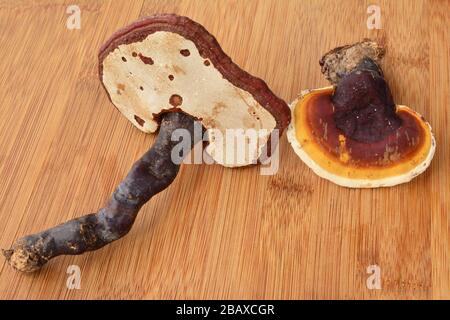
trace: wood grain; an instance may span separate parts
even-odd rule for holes
[[[339,187],[317,177],[297,158],[283,136],[280,147],[281,159],[279,172],[273,176],[261,176],[258,168],[233,169],[204,165],[185,166],[172,186],[152,200],[142,210],[133,229],[127,237],[99,251],[79,256],[57,258],[39,273],[28,275],[16,273],[0,259],[0,298],[70,299],[75,298],[202,298],[387,299],[409,298],[413,299],[450,298],[450,195],[449,136],[446,131],[450,123],[448,108],[450,73],[450,1],[280,1],[276,0],[166,1],[76,1],[81,9],[81,30],[68,30],[66,7],[74,1],[4,1],[0,3],[0,45],[2,56],[0,82],[0,247],[6,248],[17,238],[98,209],[135,161],[153,141],[153,137],[139,132],[111,105],[97,78],[97,50],[112,32],[141,16],[159,12],[174,12],[194,18],[215,35],[227,53],[246,70],[265,79],[274,92],[287,101],[293,100],[301,89],[318,87],[327,84],[320,74],[318,58],[330,48],[369,37],[384,43],[387,49],[384,69],[396,102],[414,107],[431,122],[438,144],[436,156],[429,170],[411,183],[387,189],[351,190]],[[368,4],[379,4],[382,11],[382,29],[374,31],[366,28]],[[366,268],[374,263],[381,267],[382,290],[368,290]],[[81,267],[81,290],[67,290],[67,267],[74,264]]]

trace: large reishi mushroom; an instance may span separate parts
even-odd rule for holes
[[[342,186],[356,188],[371,188],[392,186],[407,182],[426,170],[433,157],[436,144],[430,126],[421,115],[406,106],[395,104],[379,64],[385,50],[373,41],[365,40],[355,44],[337,48],[327,53],[320,61],[323,73],[333,86],[323,88],[303,91],[298,99],[291,104],[292,121],[287,133],[288,139],[299,157],[319,176]]]
[[[200,120],[205,128],[220,131],[224,136],[227,129],[253,129],[260,132],[260,142],[254,150],[249,150],[243,160],[239,162],[224,156],[227,142],[223,139],[209,139],[209,144],[206,150],[217,163],[230,167],[243,166],[255,163],[260,157],[272,131],[276,129],[283,131],[289,123],[290,117],[286,103],[274,95],[263,81],[252,76],[238,67],[222,50],[216,40],[204,27],[188,18],[171,14],[164,14],[145,18],[116,33],[100,50],[100,78],[113,103],[136,127],[145,132],[155,132],[158,127],[158,116],[168,111],[182,111]]]
[[[267,156],[274,144],[269,138],[275,129],[280,135],[290,122],[290,111],[286,103],[274,95],[264,82],[240,69],[222,50],[214,37],[200,25],[188,18],[175,15],[155,15],[141,20],[115,33],[100,50],[99,57],[100,78],[112,102],[132,123],[144,132],[154,132],[159,128],[158,136],[153,146],[135,163],[125,179],[120,184],[102,209],[97,212],[86,215],[41,232],[23,237],[15,242],[9,250],[1,250],[11,266],[22,272],[32,272],[38,270],[50,260],[61,255],[77,255],[98,249],[126,235],[131,228],[141,207],[155,195],[169,186],[177,175],[181,163],[172,160],[172,153],[179,142],[173,135],[176,130],[181,129],[188,132],[190,148],[202,139],[204,129],[214,129],[224,133],[228,129],[253,129],[264,134],[258,135],[258,142],[245,145],[232,144],[232,148],[227,148],[232,141],[225,139],[209,139],[208,152],[217,163],[228,166],[240,166],[254,164],[262,156]],[[238,153],[241,147],[246,148],[245,159],[226,156],[227,152]],[[196,120],[202,123],[200,136],[195,131]]]

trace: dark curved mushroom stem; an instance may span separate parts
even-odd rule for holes
[[[97,213],[92,213],[70,221],[36,234],[26,236],[20,239],[8,250],[1,250],[9,263],[18,271],[29,272],[36,271],[51,259],[60,255],[78,255],[88,251],[96,250],[126,235],[130,230],[141,207],[153,196],[168,187],[175,178],[179,170],[179,164],[175,164],[171,158],[172,149],[180,141],[172,141],[172,133],[176,129],[185,129],[189,131],[191,139],[191,147],[201,139],[201,135],[194,135],[194,118],[184,113],[166,113],[161,118],[161,124],[158,136],[152,147],[135,163],[125,179],[120,184],[114,192],[104,208],[100,209]]]
[[[382,70],[379,64],[384,54],[384,49],[374,42],[367,40],[352,45],[340,47],[328,52],[320,61],[322,71],[329,81],[336,86],[332,99],[334,107],[334,119],[336,126],[343,132],[345,136],[361,142],[368,143],[379,141],[396,130],[401,126],[401,120],[396,114],[396,107],[388,85],[384,78]]]

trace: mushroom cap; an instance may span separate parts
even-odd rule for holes
[[[209,144],[206,150],[216,162],[225,166],[242,166],[256,163],[262,154],[270,140],[270,134],[277,128],[280,135],[290,122],[290,110],[285,102],[273,94],[264,81],[249,74],[241,69],[224,53],[216,40],[204,27],[188,18],[171,14],[162,14],[144,18],[117,32],[103,45],[99,53],[99,76],[113,104],[138,128],[147,133],[154,132],[159,128],[158,118],[163,112],[181,111],[196,117],[208,131]],[[246,140],[243,144],[236,143],[230,148],[230,140],[225,137],[229,129],[248,130],[255,130],[259,135],[256,142]],[[237,153],[241,152],[245,149],[244,158],[229,157],[225,154],[231,150]]]
[[[291,103],[292,121],[288,129],[287,137],[297,155],[318,175],[341,186],[356,188],[371,188],[392,186],[407,182],[426,170],[434,155],[436,143],[429,124],[421,115],[406,106],[396,105],[396,114],[402,121],[402,125],[380,141],[372,142],[361,142],[345,136],[335,125],[333,116],[334,108],[331,98],[334,91],[334,85],[325,88],[303,91],[299,97]]]

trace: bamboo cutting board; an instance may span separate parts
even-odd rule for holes
[[[140,17],[159,12],[173,12],[189,16],[202,24],[215,35],[227,53],[247,71],[266,80],[275,93],[289,102],[303,89],[325,86],[318,63],[320,56],[333,47],[369,37],[382,42],[387,48],[384,70],[396,101],[422,113],[431,122],[437,141],[437,153],[428,171],[408,184],[386,189],[352,190],[339,187],[317,177],[296,156],[284,136],[280,143],[280,168],[275,176],[261,176],[258,168],[228,169],[215,165],[185,165],[174,183],[144,206],[132,230],[124,239],[93,253],[55,259],[40,272],[30,275],[18,274],[0,259],[0,298],[253,298],[297,299],[412,298],[450,298],[450,195],[449,136],[450,28],[450,1],[290,1],[286,0],[120,1],[76,1],[81,11],[81,29],[68,30],[66,9],[73,1],[0,1],[0,5],[0,100],[0,247],[7,248],[19,237],[98,210],[135,161],[152,145],[153,136],[141,133],[118,112],[108,100],[97,77],[97,49],[114,31]],[[368,4],[377,4],[381,7],[382,30],[367,30]],[[81,271],[81,289],[69,290],[66,285],[69,265],[78,265]],[[369,289],[367,267],[377,264],[381,277],[381,290]]]

